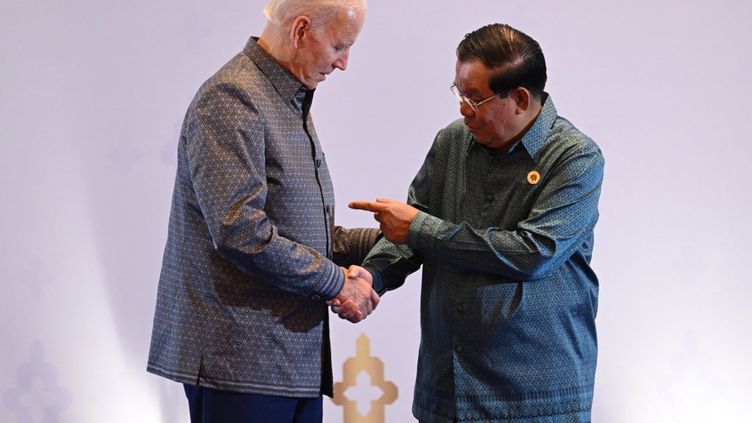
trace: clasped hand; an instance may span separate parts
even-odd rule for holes
[[[342,268],[345,275],[345,282],[339,294],[328,302],[333,312],[337,314],[341,318],[346,319],[354,323],[364,320],[377,306],[380,299],[377,293],[373,290],[372,286],[373,280],[371,274],[365,269],[359,266],[353,265],[346,269]]]

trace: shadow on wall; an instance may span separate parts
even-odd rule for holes
[[[78,113],[87,119],[76,135],[80,142],[81,171],[87,184],[88,210],[94,231],[96,247],[114,324],[121,350],[129,368],[142,369],[146,385],[158,378],[146,372],[158,282],[168,228],[170,207],[177,162],[177,145],[184,113],[195,92],[206,79],[243,47],[251,31],[260,31],[265,20],[258,5],[239,4],[218,8],[213,4],[192,0],[179,4],[178,10],[160,5],[153,25],[142,22],[141,16],[113,17],[119,21],[138,18],[139,29],[145,25],[145,32],[134,33],[132,27],[117,25],[115,39],[102,42],[98,53],[86,53],[87,66],[97,70],[77,79],[76,104],[83,109]],[[183,388],[177,383],[158,383],[164,422],[180,421],[186,411]],[[142,66],[123,66],[124,62]]]
[[[135,369],[142,368],[144,378],[157,377],[147,373],[146,368],[156,296],[163,251],[167,234],[171,193],[176,166],[176,149],[180,123],[178,122],[169,138],[145,140],[133,133],[133,128],[121,126],[110,143],[96,147],[96,154],[89,151],[82,152],[86,166],[82,170],[88,183],[89,211],[95,235],[96,249],[103,274],[103,284],[107,294],[119,345],[128,366]],[[174,407],[182,395],[179,385],[159,384],[159,402],[162,406],[163,421],[177,421],[184,415]]]

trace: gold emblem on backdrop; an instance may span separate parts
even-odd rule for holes
[[[393,402],[398,398],[398,388],[393,382],[384,380],[384,363],[378,358],[370,355],[370,340],[365,334],[361,334],[356,341],[356,356],[348,358],[343,364],[343,381],[334,384],[334,404],[343,407],[343,423],[385,423],[385,407]],[[369,395],[370,405],[359,399],[351,399],[349,395],[354,395],[356,390],[360,394],[364,393]]]

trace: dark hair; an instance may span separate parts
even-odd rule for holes
[[[540,44],[524,33],[506,24],[489,24],[466,35],[457,48],[457,57],[460,62],[480,61],[488,68],[494,71],[489,81],[489,88],[495,93],[504,95],[513,89],[521,86],[526,88],[536,99],[541,97],[547,80],[545,59]]]

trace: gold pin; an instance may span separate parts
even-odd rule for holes
[[[540,173],[536,171],[530,171],[527,176],[527,180],[529,184],[534,185],[535,185],[540,181],[541,177]]]

